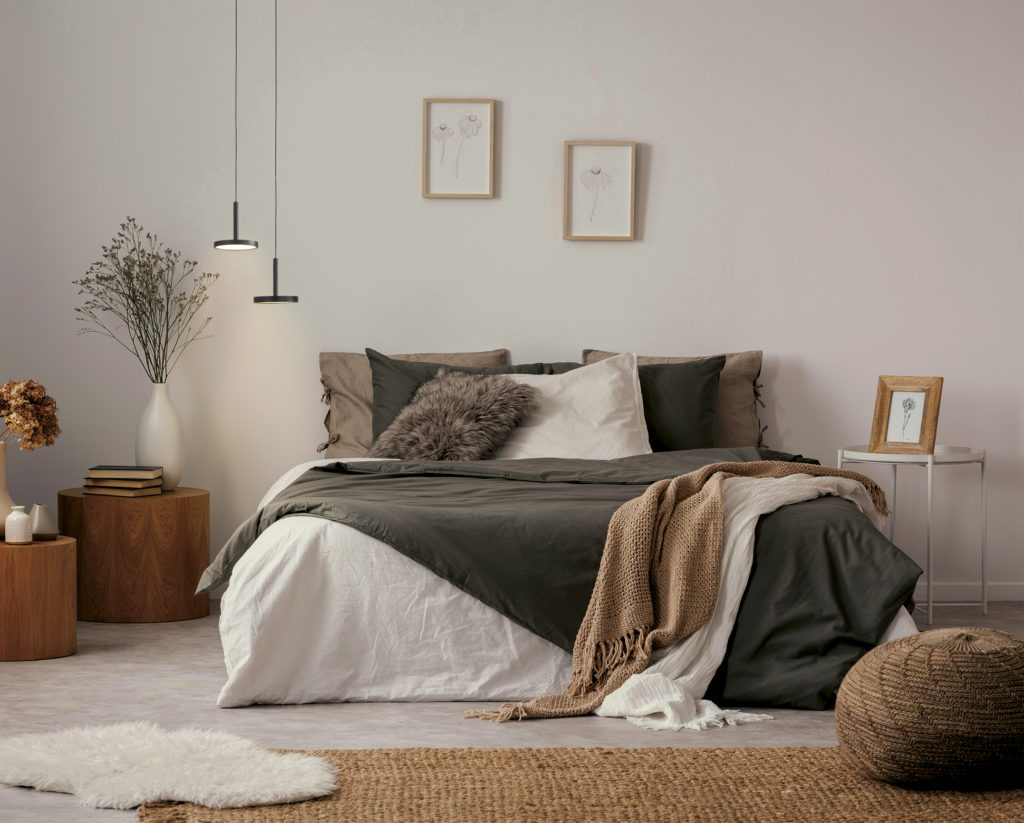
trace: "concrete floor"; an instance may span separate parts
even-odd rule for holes
[[[159,624],[78,623],[78,654],[63,659],[0,664],[0,734],[5,736],[129,720],[148,720],[168,728],[192,726],[228,731],[251,738],[269,747],[296,748],[601,746],[606,747],[642,747],[835,746],[833,712],[773,711],[774,721],[698,732],[655,732],[642,730],[623,720],[589,717],[503,724],[462,719],[464,710],[489,704],[321,704],[297,706],[218,709],[214,703],[225,678],[215,615],[200,620]],[[81,808],[72,796],[0,786],[0,822],[35,821],[93,823],[129,823],[136,813]],[[988,616],[982,618],[979,607],[936,607],[934,626],[988,626],[1024,636],[1024,602],[990,604]],[[920,611],[914,615],[924,629]]]

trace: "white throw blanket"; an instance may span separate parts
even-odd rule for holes
[[[633,675],[618,689],[606,697],[595,713],[606,717],[625,717],[635,724],[650,729],[696,729],[769,719],[768,715],[746,713],[718,708],[714,703],[701,699],[723,658],[752,566],[755,528],[759,517],[786,505],[828,495],[850,499],[880,529],[885,519],[877,512],[863,484],[848,478],[818,477],[799,474],[781,478],[728,477],[723,484],[724,521],[722,554],[718,598],[711,620],[683,641],[667,651],[641,674]]]

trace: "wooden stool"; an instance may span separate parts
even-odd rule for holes
[[[0,661],[34,660],[72,655],[77,651],[76,600],[76,542],[73,538],[60,536],[52,541],[37,541],[30,544],[9,544],[0,540]]]
[[[148,497],[125,497],[85,494],[82,489],[67,489],[58,493],[60,529],[78,540],[78,616],[80,620],[102,622],[164,622],[199,618],[209,615],[209,594],[195,596],[194,590],[209,561],[210,516],[208,491],[180,486],[175,490]]]

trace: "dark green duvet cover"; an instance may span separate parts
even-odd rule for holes
[[[289,515],[312,515],[347,524],[388,544],[516,622],[570,652],[596,577],[608,523],[617,508],[658,480],[683,474],[710,463],[772,459],[791,461],[801,458],[764,449],[739,448],[665,452],[606,461],[552,459],[457,462],[377,461],[323,466],[306,472],[236,531],[203,576],[199,590],[209,590],[226,581],[235,562],[270,524]],[[873,527],[852,502],[827,497],[784,507],[761,518],[757,530],[754,564],[725,658],[706,696],[727,703],[821,709],[833,705],[837,688],[848,669],[876,644],[900,607],[909,601],[921,569]]]

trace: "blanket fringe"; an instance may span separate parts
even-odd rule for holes
[[[520,702],[518,703],[509,703],[503,704],[499,710],[473,710],[464,712],[464,718],[483,719],[498,723],[503,723],[514,719],[518,721],[525,719],[527,715],[525,707],[525,703]]]
[[[612,672],[630,660],[644,645],[648,631],[648,627],[639,627],[631,630],[621,637],[611,640],[598,642],[590,646],[587,662],[574,671],[569,684],[566,689],[565,694],[578,697],[599,687]]]

